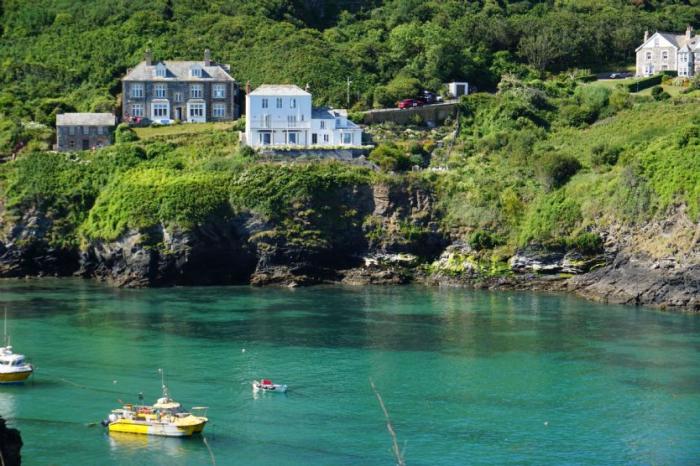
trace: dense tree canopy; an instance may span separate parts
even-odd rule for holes
[[[349,0],[155,0],[141,3],[126,0],[3,0],[0,4],[0,119],[50,123],[57,109],[102,110],[116,107],[120,90],[119,77],[142,59],[145,49],[152,48],[156,59],[199,59],[204,48],[211,47],[215,59],[232,65],[232,75],[241,82],[250,80],[254,86],[266,82],[292,82],[310,86],[318,103],[345,104],[347,77],[352,80],[351,104],[365,108],[393,98],[397,89],[418,86],[435,89],[450,79],[468,80],[482,89],[494,89],[503,73],[528,73],[527,64],[538,71],[558,71],[571,68],[596,68],[630,62],[645,29],[684,30],[687,24],[700,25],[700,0],[477,0]]]

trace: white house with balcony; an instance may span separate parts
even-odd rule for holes
[[[347,112],[343,110],[322,108],[313,108],[311,94],[295,85],[262,85],[252,92],[247,87],[246,104],[246,128],[244,142],[253,148],[272,147],[306,147],[315,148],[347,146],[353,147],[362,146],[362,129],[347,118]]]

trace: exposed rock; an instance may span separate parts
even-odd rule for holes
[[[23,445],[20,433],[17,429],[8,428],[4,419],[0,418],[0,456],[2,460],[0,463],[6,466],[17,466],[21,465],[21,456],[20,451]]]

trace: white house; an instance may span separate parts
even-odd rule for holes
[[[650,36],[648,32],[645,32],[643,43],[636,50],[636,76],[649,76],[666,70],[678,72],[678,76],[685,77],[691,77],[700,72],[700,38],[695,35],[692,27],[688,26],[684,35],[666,32],[656,32]]]
[[[262,85],[253,91],[246,89],[246,120],[245,143],[254,148],[269,146],[297,146],[301,147],[360,146],[362,142],[362,129],[347,118],[347,112],[343,110],[320,108],[312,108],[312,98],[311,94],[295,85]]]
[[[451,82],[446,84],[448,91],[448,96],[451,98],[457,98],[463,95],[469,95],[469,86],[468,82]]]

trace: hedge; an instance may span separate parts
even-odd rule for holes
[[[641,91],[648,88],[661,84],[663,75],[662,74],[658,74],[653,76],[646,78],[641,79],[626,85],[627,90],[632,93]]]

